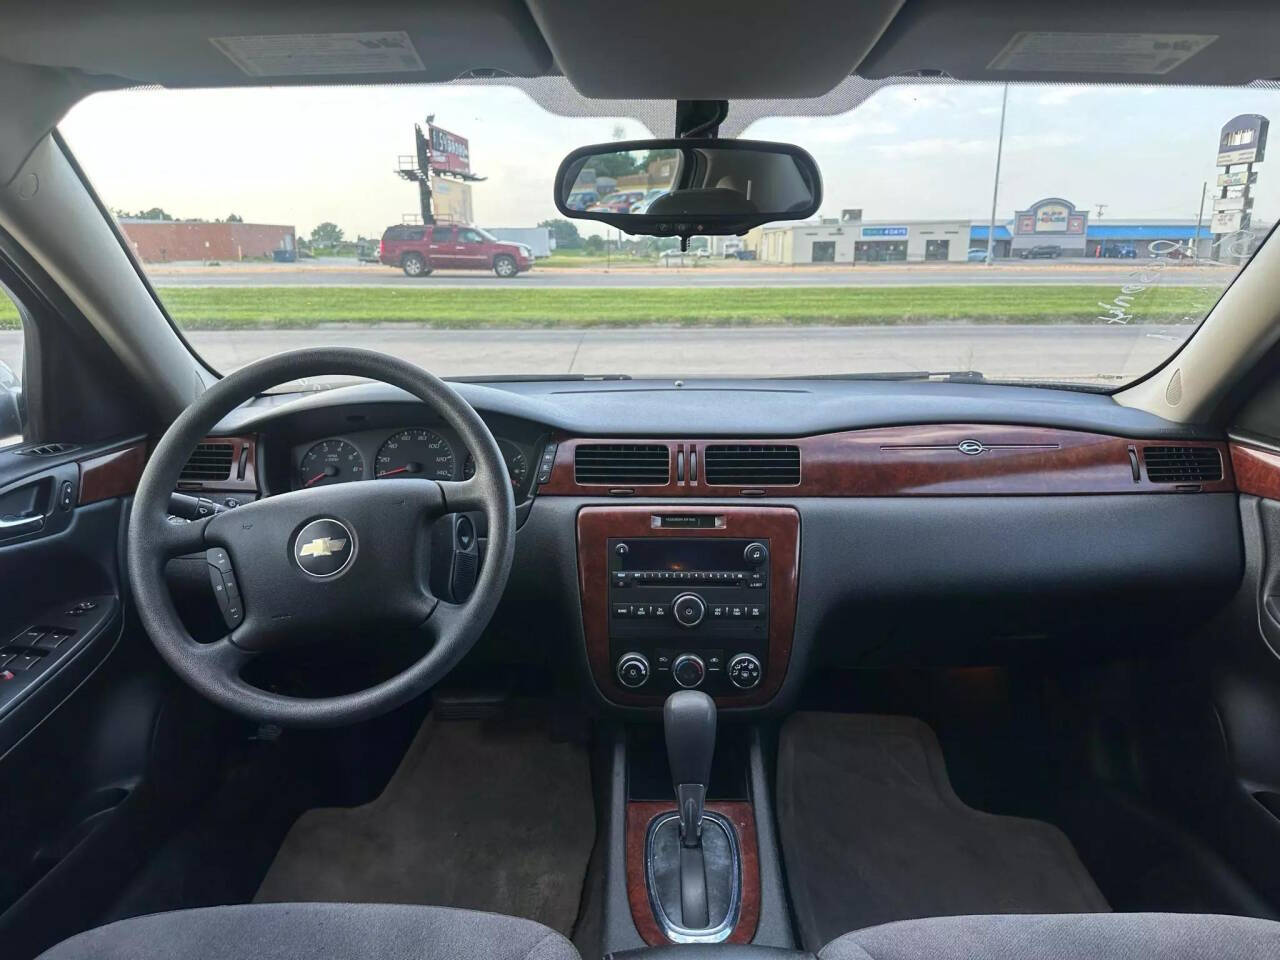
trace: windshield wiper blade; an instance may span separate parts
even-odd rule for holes
[[[987,379],[980,371],[972,370],[960,371],[896,371],[857,373],[814,375],[803,379],[900,381],[907,380],[934,380],[944,382],[969,383],[988,383]],[[779,379],[793,379],[793,377],[780,377]]]

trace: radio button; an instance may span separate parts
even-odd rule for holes
[[[625,604],[612,604],[612,616],[617,619],[630,618],[632,611],[632,605],[623,603]]]
[[[751,542],[744,550],[744,559],[746,563],[752,566],[758,566],[764,563],[768,555],[767,548],[761,542]]]
[[[668,607],[664,604],[651,604],[650,609],[651,615],[656,618],[665,619],[668,613]]]
[[[685,593],[676,597],[672,604],[673,618],[682,626],[689,628],[697,626],[704,618],[706,611],[706,605],[702,598],[696,594],[690,593]]]

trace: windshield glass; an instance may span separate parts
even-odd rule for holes
[[[811,152],[823,173],[824,202],[812,220],[768,224],[740,237],[695,238],[683,255],[676,240],[627,235],[596,221],[562,219],[553,205],[553,179],[560,160],[575,145],[669,135],[634,118],[654,115],[651,102],[612,116],[560,116],[547,111],[520,88],[493,85],[120,91],[93,95],[70,112],[60,129],[121,229],[173,319],[212,368],[225,372],[270,353],[316,344],[352,344],[400,355],[444,376],[563,375],[697,376],[932,375],[1113,389],[1152,370],[1179,348],[1265,237],[1276,215],[1280,170],[1267,173],[1265,131],[1280,93],[1266,89],[916,83],[886,84],[854,109],[826,116],[780,101],[774,111],[754,109],[743,138],[792,142]],[[576,183],[570,207],[638,212],[663,193],[661,163],[628,163],[621,152],[615,167],[593,167],[594,183]]]

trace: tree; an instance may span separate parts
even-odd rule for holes
[[[317,246],[332,246],[342,242],[344,235],[343,230],[334,223],[326,221],[316,226],[312,231],[310,236],[313,244]]]
[[[604,241],[601,236],[592,234],[585,239],[585,248],[588,252],[595,253],[603,252],[604,248]]]
[[[582,240],[576,225],[566,219],[550,219],[537,223],[539,227],[549,228],[557,249],[575,249],[581,247]]]
[[[230,223],[244,223],[243,218],[237,214],[231,212],[227,217],[225,222]]]
[[[127,219],[173,221],[175,218],[163,209],[158,207],[154,207],[145,210],[141,210],[136,213],[132,213],[124,210],[119,210],[115,211],[118,218]]]
[[[640,162],[642,155],[629,152],[614,152],[595,156],[590,160],[588,165],[590,169],[594,170],[596,176],[616,178],[644,171]]]

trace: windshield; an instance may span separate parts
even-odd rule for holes
[[[1265,130],[1280,93],[1262,88],[1192,88],[914,82],[884,85],[854,109],[830,115],[803,112],[804,101],[753,111],[742,137],[795,143],[812,153],[822,171],[825,201],[815,218],[760,226],[741,237],[696,238],[684,254],[677,240],[628,235],[595,221],[562,219],[553,205],[553,179],[560,160],[575,145],[667,135],[634,118],[653,115],[653,104],[620,105],[616,116],[562,116],[546,111],[522,89],[497,85],[119,91],[93,95],[70,112],[60,129],[122,230],[170,315],[210,366],[224,373],[273,352],[319,344],[360,345],[403,356],[443,376],[571,375],[704,376],[927,375],[1111,389],[1149,372],[1178,350],[1266,235],[1276,215],[1280,171],[1267,173]],[[589,189],[576,188],[569,206],[631,212],[661,195],[661,171],[619,155],[614,167],[597,166]]]

